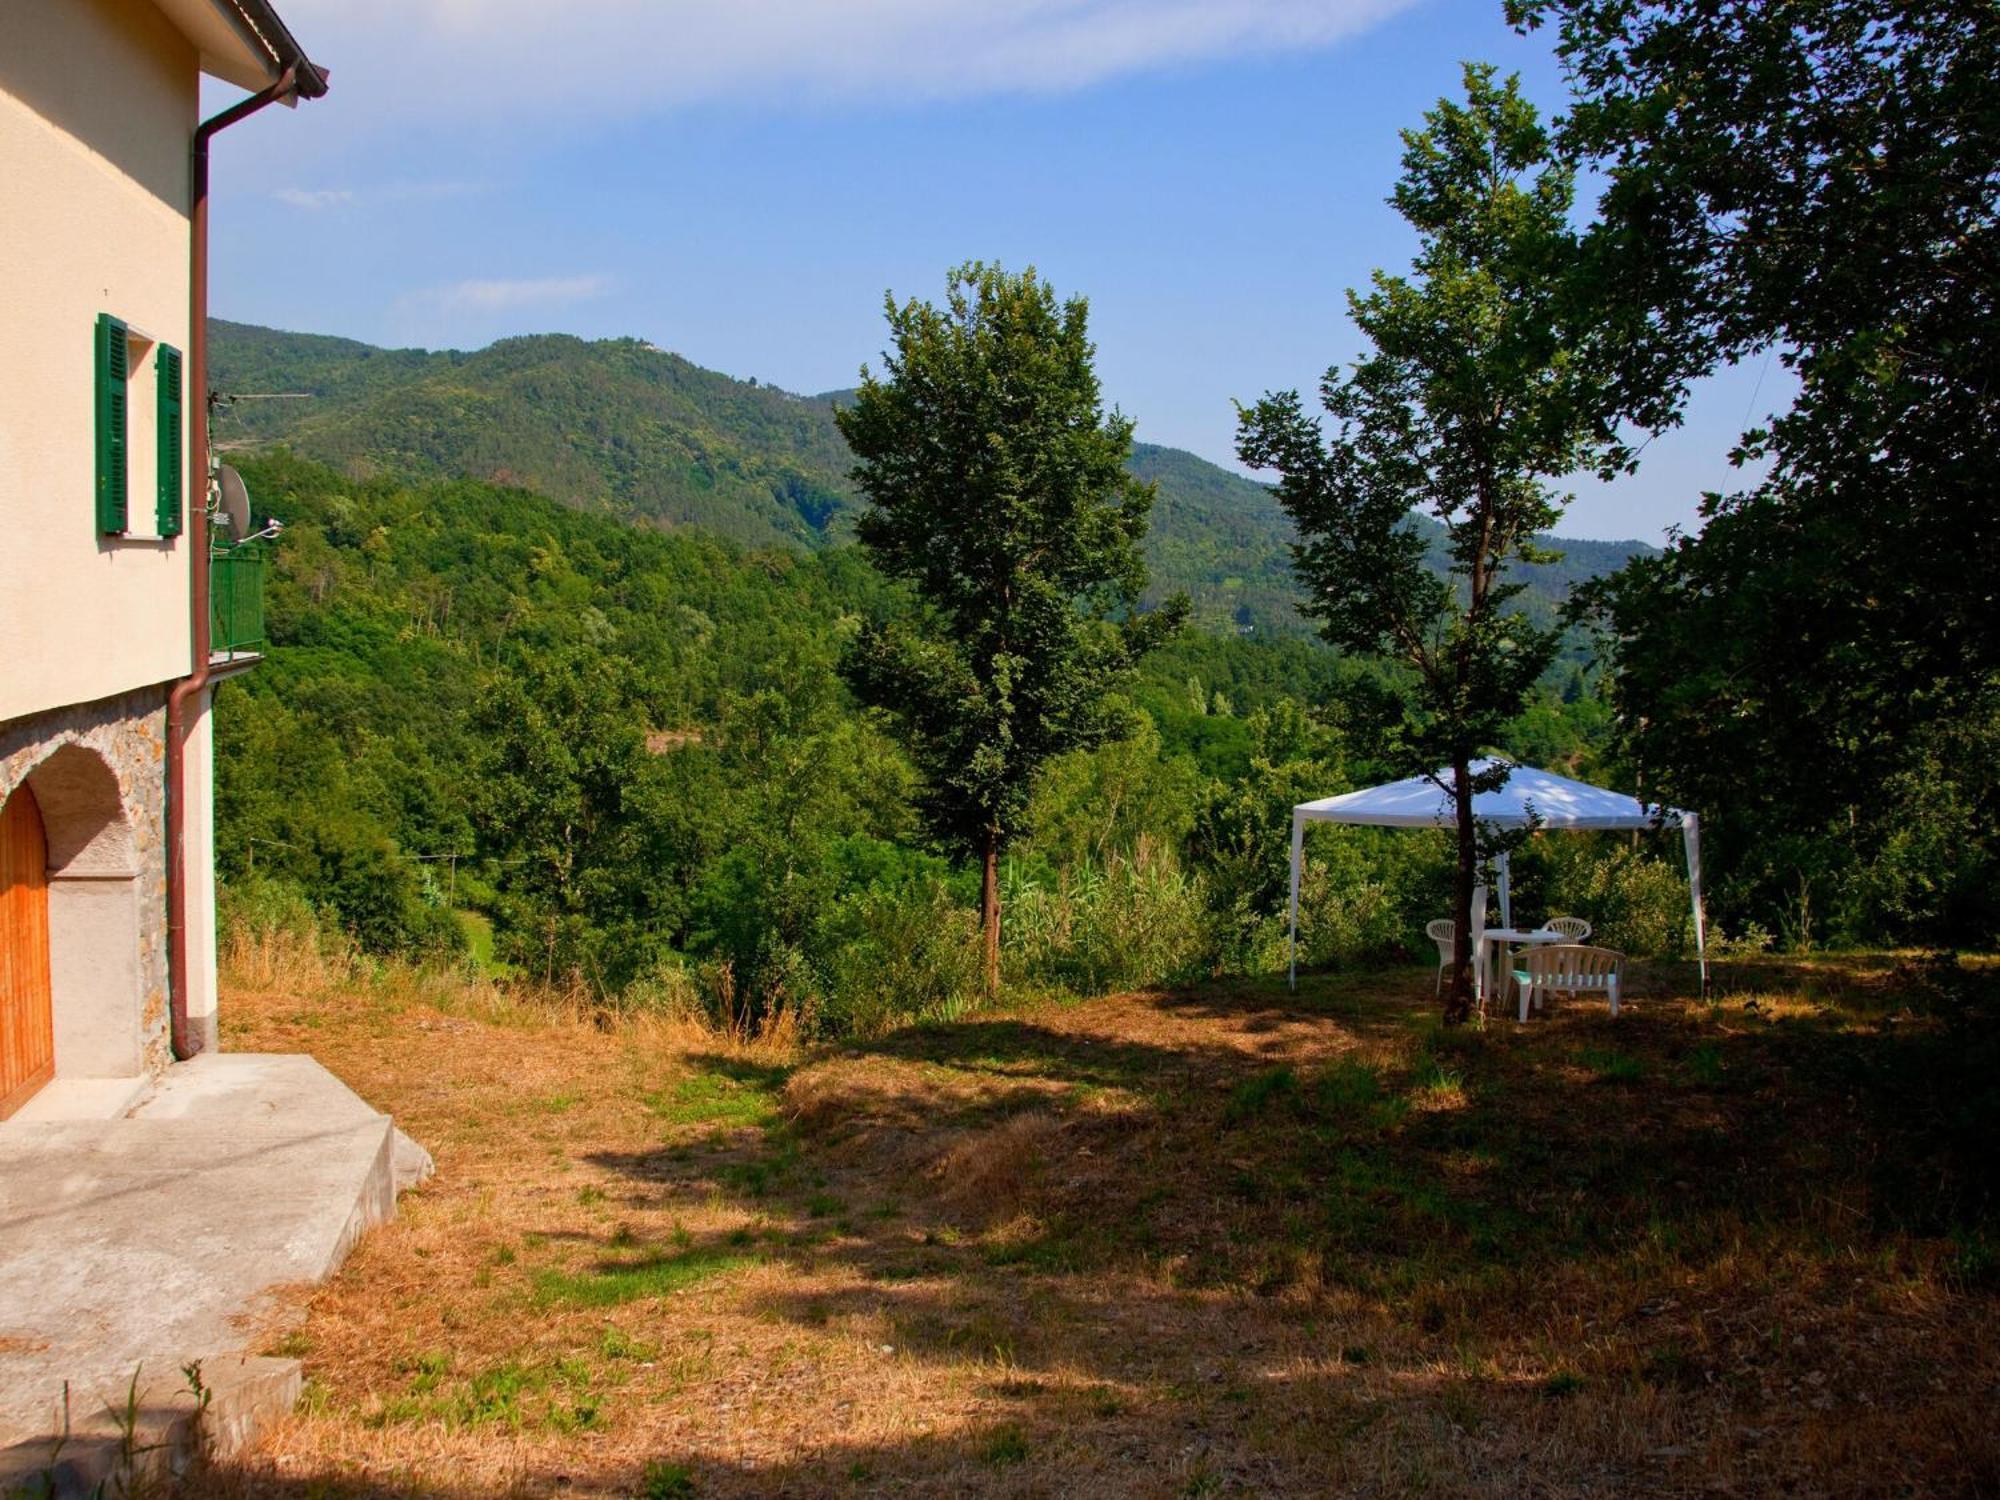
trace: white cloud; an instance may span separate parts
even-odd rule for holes
[[[556,277],[513,279],[470,279],[417,294],[406,300],[451,314],[489,314],[525,308],[562,306],[602,296],[612,289],[612,278],[598,273]]]
[[[481,184],[467,182],[442,181],[387,183],[360,193],[347,189],[306,189],[291,187],[277,189],[271,195],[279,201],[301,210],[314,211],[335,207],[353,205],[364,200],[371,203],[396,203],[429,201],[467,197],[487,191]]]
[[[332,69],[333,98],[361,99],[384,121],[424,114],[497,118],[634,112],[721,99],[905,101],[992,93],[1073,89],[1120,75],[1241,56],[1323,48],[1362,30],[1412,0],[875,0],[592,0],[585,4],[528,0],[286,0],[287,20],[315,59]]]
[[[355,195],[350,190],[281,188],[272,195],[287,205],[304,210],[314,211],[352,203]]]

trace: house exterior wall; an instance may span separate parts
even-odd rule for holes
[[[154,471],[152,401],[131,401],[133,464],[129,535],[100,538],[95,517],[96,422],[93,332],[99,313],[110,313],[144,335],[185,351],[189,343],[190,228],[188,151],[198,105],[198,53],[157,7],[142,0],[7,0],[0,41],[0,151],[11,205],[0,217],[0,518],[0,732],[13,733],[21,716],[108,699],[185,675],[191,655],[188,548],[205,543],[198,496],[182,495],[193,516],[177,539],[156,538],[153,494],[139,484]],[[198,393],[188,390],[182,408],[191,415]]]

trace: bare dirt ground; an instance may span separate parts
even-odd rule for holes
[[[2000,1489],[2000,1281],[1985,1216],[1993,1141],[1968,1139],[1944,1023],[1908,1010],[1905,976],[1885,958],[1767,966],[1726,976],[1718,1005],[1665,998],[1686,973],[1644,975],[1625,1015],[1574,1002],[1542,1021],[1445,1034],[1431,1020],[1428,971],[1251,983],[987,1012],[838,1049],[743,1043],[661,1024],[565,1021],[441,987],[330,984],[271,971],[241,975],[226,1002],[230,1047],[309,1050],[433,1150],[439,1170],[309,1303],[305,1324],[278,1347],[304,1358],[310,1384],[299,1415],[191,1493],[269,1496],[1258,1495],[1974,1494]]]

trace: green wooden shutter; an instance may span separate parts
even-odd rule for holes
[[[115,535],[127,531],[127,384],[129,359],[126,324],[107,314],[99,314],[95,332],[96,444],[96,521],[100,534]]]
[[[161,343],[155,351],[157,404],[157,490],[156,511],[157,533],[163,537],[177,536],[182,530],[182,354],[177,349]]]

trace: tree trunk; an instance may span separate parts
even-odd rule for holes
[[[1452,971],[1444,996],[1443,1020],[1448,1024],[1463,1024],[1471,1015],[1473,996],[1472,906],[1477,873],[1477,832],[1473,817],[1473,797],[1470,784],[1469,755],[1458,753],[1453,760],[1455,818],[1457,825],[1457,856],[1454,889],[1454,934]]]
[[[998,885],[998,830],[988,829],[986,833],[983,859],[981,901],[981,922],[985,992],[989,999],[996,998],[999,990],[1000,926],[1000,903]]]

